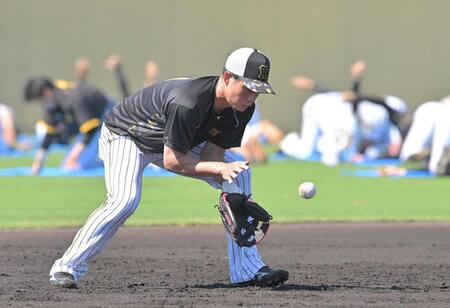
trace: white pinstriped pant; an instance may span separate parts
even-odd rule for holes
[[[161,166],[163,161],[163,154],[144,154],[129,137],[115,135],[103,125],[99,145],[99,154],[105,165],[105,178],[107,190],[107,199],[101,206],[90,215],[86,223],[77,233],[71,245],[60,259],[56,260],[51,270],[50,275],[56,272],[69,272],[78,280],[88,271],[87,261],[101,251],[108,241],[125,221],[136,209],[140,201],[143,171],[150,162]],[[240,247],[228,237],[228,247],[230,278],[232,283],[247,281],[253,278],[256,272],[265,265],[260,256],[256,246],[250,248]],[[235,181],[236,185],[247,195],[251,195],[251,172],[247,170],[238,175]],[[212,179],[205,177],[195,177],[207,182],[216,189],[220,189],[221,185]],[[201,151],[205,144],[201,144],[190,151],[192,155],[199,156]],[[225,151],[225,161],[230,162],[238,159],[229,151]]]

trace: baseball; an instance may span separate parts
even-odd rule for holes
[[[314,183],[310,182],[305,182],[301,184],[300,185],[298,188],[298,194],[302,197],[306,199],[310,199],[315,196],[316,192],[316,187]]]

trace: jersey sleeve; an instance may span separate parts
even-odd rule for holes
[[[166,114],[166,123],[163,141],[164,145],[184,154],[186,154],[190,149],[196,133],[196,125],[198,118],[194,110],[184,106],[172,103],[168,106]]]

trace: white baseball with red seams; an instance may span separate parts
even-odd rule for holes
[[[301,184],[300,185],[298,188],[298,194],[302,197],[306,199],[310,199],[314,197],[316,193],[316,187],[314,183],[310,182],[305,182]]]

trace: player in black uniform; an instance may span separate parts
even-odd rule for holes
[[[268,82],[270,64],[269,59],[261,52],[252,48],[240,48],[232,53],[228,58],[222,75],[189,79],[168,80],[143,89],[116,106],[106,114],[100,141],[100,157],[104,160],[106,185],[108,190],[107,199],[100,208],[95,211],[77,234],[72,244],[60,259],[56,260],[50,272],[50,283],[56,286],[75,287],[78,279],[87,272],[87,260],[99,252],[125,221],[137,208],[141,194],[142,172],[149,163],[153,163],[178,174],[197,178],[205,181],[215,188],[231,193],[233,192],[251,195],[251,183],[248,162],[236,161],[234,154],[226,149],[239,146],[246,126],[251,117],[255,107],[254,103],[259,93],[275,93]],[[288,279],[288,271],[269,268],[263,261],[256,247],[241,247],[229,237],[228,244],[230,275],[231,282],[237,284],[266,286],[279,284]]]
[[[94,141],[94,137],[101,126],[101,119],[107,106],[107,101],[105,97],[101,92],[84,82],[78,82],[74,88],[63,90],[57,87],[49,78],[43,77],[35,77],[28,80],[25,87],[25,99],[28,101],[35,100],[39,100],[43,103],[45,110],[44,120],[40,121],[46,126],[46,134],[40,147],[36,154],[32,167],[32,174],[38,174],[43,166],[47,151],[51,144],[56,142],[60,138],[69,135],[73,135],[74,125],[83,136],[82,139],[75,145],[69,153],[64,163],[64,167],[68,169],[76,169],[80,167],[80,163],[79,159],[87,145]]]

